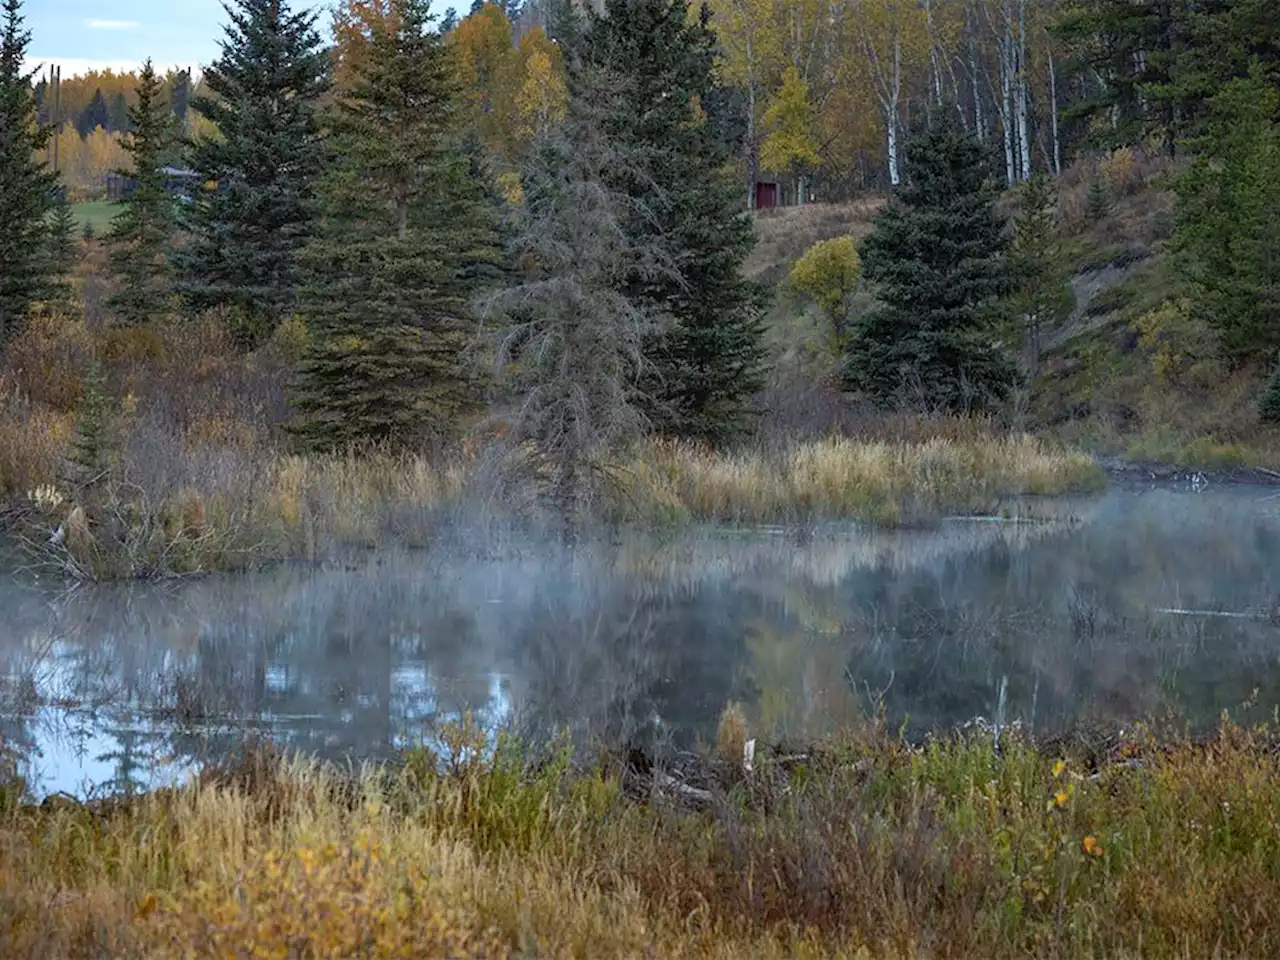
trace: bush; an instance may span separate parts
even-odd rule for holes
[[[9,395],[0,399],[0,496],[24,496],[35,489],[56,483],[60,466],[74,430],[75,418],[72,414],[52,410]]]
[[[24,398],[59,412],[74,412],[79,406],[85,376],[95,354],[94,338],[81,319],[54,314],[34,316],[21,334],[10,345],[4,356],[6,377]]]
[[[1218,338],[1213,329],[1194,314],[1188,301],[1176,300],[1164,304],[1140,316],[1135,322],[1139,335],[1139,345],[1148,353],[1156,378],[1165,385],[1187,384],[1192,381],[1201,386],[1208,386],[1208,379],[1220,374],[1219,364],[1215,362],[1218,352]]]
[[[1126,147],[1112,151],[1099,161],[1099,175],[1113,197],[1122,197],[1132,195],[1141,191],[1146,185],[1146,177],[1143,162],[1132,148]]]
[[[789,276],[791,286],[812,300],[831,318],[839,324],[847,310],[849,298],[855,289],[861,275],[861,265],[854,238],[848,235],[814,243],[793,267]]]

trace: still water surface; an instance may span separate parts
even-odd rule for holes
[[[1280,501],[1267,489],[1116,490],[1094,500],[1033,506],[1040,523],[951,520],[932,530],[888,532],[861,530],[704,532],[590,548],[573,557],[539,544],[506,544],[500,550],[379,555],[341,569],[283,569],[241,578],[212,578],[178,585],[96,588],[60,593],[0,580],[0,737],[20,754],[33,791],[84,794],[160,784],[234,747],[251,728],[288,747],[329,757],[370,758],[428,738],[433,724],[468,711],[488,725],[514,727],[535,738],[560,730],[577,739],[657,738],[678,743],[713,737],[717,717],[729,699],[744,703],[754,730],[768,736],[805,738],[854,721],[882,699],[892,721],[915,735],[989,717],[1051,735],[1082,723],[1121,724],[1169,710],[1201,729],[1252,698],[1255,716],[1280,705]]]

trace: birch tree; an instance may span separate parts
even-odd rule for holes
[[[744,143],[744,156],[747,174],[748,208],[754,208],[761,136],[762,114],[768,103],[768,91],[779,70],[781,47],[775,25],[773,0],[712,0],[713,24],[722,49],[716,69],[722,81],[742,88],[746,95],[746,137]]]
[[[914,0],[853,0],[853,23],[861,49],[869,64],[874,91],[884,118],[888,169],[891,184],[897,186],[900,182],[900,154],[902,137],[904,96],[904,72],[908,59],[916,56],[925,37],[924,13]]]

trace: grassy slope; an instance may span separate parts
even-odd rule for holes
[[[1031,425],[1035,431],[1092,452],[1204,468],[1259,466],[1280,470],[1280,432],[1260,424],[1255,408],[1267,371],[1229,369],[1214,360],[1213,332],[1189,310],[1175,309],[1187,292],[1166,250],[1173,226],[1173,196],[1159,185],[1163,169],[1138,163],[1115,184],[1116,200],[1107,218],[1087,225],[1081,211],[1087,184],[1077,172],[1062,181],[1063,243],[1072,288],[1060,322],[1046,331],[1042,371],[1031,401]],[[861,237],[869,230],[876,203],[789,210],[757,218],[760,246],[748,267],[764,281],[781,281],[809,243],[846,232]],[[793,382],[828,380],[834,368],[824,320],[782,286],[769,319],[768,335],[785,377]],[[865,292],[854,309],[871,303]]]

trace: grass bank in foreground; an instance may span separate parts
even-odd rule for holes
[[[914,749],[873,729],[790,757],[761,752],[749,773],[737,763],[706,758],[675,779],[602,763],[594,770],[572,770],[565,760],[530,768],[505,751],[492,763],[473,759],[474,731],[447,730],[445,756],[414,753],[395,769],[368,770],[356,779],[252,751],[245,762],[188,787],[87,808],[69,802],[24,806],[11,793],[0,813],[0,929],[10,957],[189,956],[939,957],[1274,956],[1280,949],[1280,760],[1276,730],[1238,728],[1225,722],[1217,736],[1204,744],[1139,735],[1093,750],[1040,748],[1007,735],[996,753],[989,735],[939,739]],[[730,708],[721,729],[720,756],[740,757],[741,725]]]

